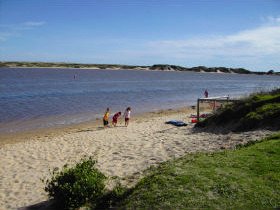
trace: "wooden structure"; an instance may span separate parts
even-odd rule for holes
[[[226,103],[224,102],[228,102],[239,101],[235,99],[230,99],[229,96],[219,96],[221,97],[216,97],[202,98],[198,98],[197,101],[197,121],[199,121],[200,115],[200,102],[210,102],[208,101],[214,102],[214,108],[213,108],[215,111],[216,107],[216,103],[219,102]]]

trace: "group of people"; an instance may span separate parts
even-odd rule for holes
[[[104,128],[107,128],[109,123],[109,116],[110,110],[108,107],[104,115],[103,120]],[[125,120],[125,126],[128,126],[130,118],[131,110],[131,108],[129,107],[125,110],[124,114]],[[112,125],[115,127],[116,126],[118,122],[118,118],[120,117],[122,113],[120,112],[116,112],[118,113],[115,113],[112,119]]]

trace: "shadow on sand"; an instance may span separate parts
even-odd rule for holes
[[[55,206],[55,204],[53,200],[47,200],[49,201],[45,201],[32,205],[19,208],[17,209],[20,210],[59,210],[59,208]]]

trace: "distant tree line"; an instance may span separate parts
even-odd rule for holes
[[[250,71],[246,69],[242,68],[235,68],[217,67],[208,67],[202,66],[192,67],[190,68],[173,65],[163,64],[158,64],[150,67],[150,70],[165,70],[184,71],[205,72],[210,72],[219,73],[217,72],[226,73],[247,74],[256,74],[263,75],[267,74],[272,75],[280,75],[280,72],[274,72],[274,70],[270,70],[267,72],[256,72]]]
[[[108,64],[90,64],[74,63],[52,62],[22,62],[8,61],[6,62],[0,62],[0,67],[12,67],[17,68],[15,67],[38,68],[43,67],[56,68],[54,67],[61,68],[87,68],[110,69],[142,69],[151,70],[174,71],[182,71],[205,72],[214,72],[243,74],[248,74],[271,75],[280,75],[280,72],[275,72],[274,70],[270,70],[267,72],[255,72],[242,68],[237,68],[215,67],[209,67],[201,66],[193,67],[189,68],[175,65],[162,64],[158,64],[150,66],[140,66],[130,65]]]

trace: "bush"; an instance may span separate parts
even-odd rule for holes
[[[51,173],[51,180],[42,181],[46,184],[45,190],[48,194],[50,198],[54,199],[55,203],[59,208],[70,209],[79,207],[84,204],[88,202],[95,203],[103,196],[105,186],[104,182],[107,177],[97,169],[94,167],[97,161],[90,157],[87,159],[82,159],[81,162],[76,164],[73,168],[68,168],[66,164],[60,172],[55,168]]]
[[[267,104],[266,104],[256,109],[258,110],[255,110],[259,113],[267,113],[267,112],[271,114],[273,114],[275,111],[280,110],[280,103],[269,103]]]
[[[251,120],[261,120],[262,118],[263,117],[259,114],[255,112],[252,112],[248,113],[245,117],[246,119]]]

